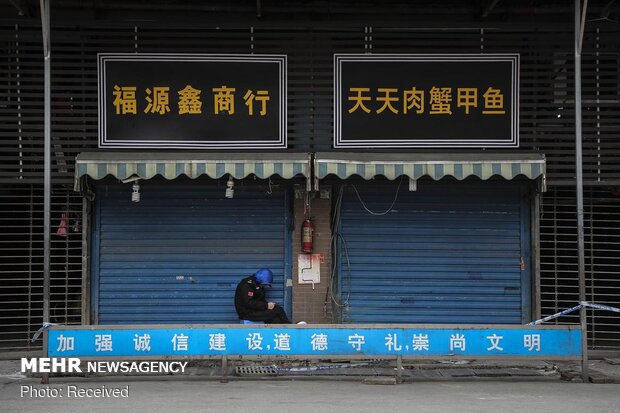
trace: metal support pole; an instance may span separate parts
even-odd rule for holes
[[[581,82],[581,55],[582,23],[581,0],[575,0],[575,102],[576,166],[577,221],[578,249],[579,300],[581,302],[585,301],[586,295],[585,270],[584,225],[583,177],[582,154],[582,118],[581,103],[582,99]],[[582,333],[582,379],[584,383],[589,382],[588,365],[587,330],[586,306],[582,306],[580,310],[580,321]],[[587,5],[587,0],[585,1],[583,13],[584,17]]]
[[[49,357],[48,350],[49,346],[48,344],[49,336],[49,332],[47,328],[45,328],[42,333],[43,337],[43,352],[42,357],[47,358]],[[41,384],[49,384],[49,373],[42,373],[41,382]]]
[[[49,322],[50,308],[50,220],[51,198],[51,88],[50,34],[50,7],[49,0],[40,0],[42,28],[44,56],[44,218],[44,251],[43,274],[43,322]]]
[[[222,368],[220,382],[223,383],[228,383],[228,360],[226,355],[222,355],[221,370]]]

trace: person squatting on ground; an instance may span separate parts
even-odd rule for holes
[[[267,302],[265,298],[265,286],[271,286],[273,279],[273,274],[271,270],[267,269],[261,269],[252,275],[241,280],[236,288],[235,297],[235,307],[240,320],[259,321],[263,321],[267,324],[289,324],[291,323],[282,307],[272,302]]]

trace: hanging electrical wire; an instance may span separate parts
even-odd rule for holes
[[[342,185],[339,191],[334,204],[334,211],[331,222],[332,235],[331,239],[332,251],[338,251],[337,246],[339,238],[341,240],[346,259],[347,265],[348,282],[347,287],[347,297],[340,303],[334,293],[334,283],[337,279],[336,275],[339,262],[339,254],[335,253],[333,257],[331,273],[328,282],[324,305],[324,312],[327,312],[327,304],[331,301],[338,307],[344,307],[348,306],[351,288],[351,269],[346,241],[339,231],[339,227],[341,208],[345,185]]]
[[[342,302],[338,302],[337,298],[334,295],[333,290],[334,292],[333,283],[334,277],[332,277],[331,286],[329,289],[331,298],[334,304],[339,307],[344,307],[348,306],[351,292],[351,266],[346,241],[342,235],[339,232],[337,235],[343,243],[343,248],[345,255],[347,267],[347,296]]]
[[[372,215],[376,216],[380,216],[385,215],[390,212],[393,208],[397,200],[399,192],[400,187],[402,183],[404,176],[405,175],[403,175],[400,180],[393,200],[389,208],[386,210],[382,212],[375,212],[370,210],[362,199],[355,185],[352,185],[358,199],[365,210]]]
[[[334,207],[334,212],[332,216],[331,226],[332,232],[331,245],[334,252],[332,268],[327,287],[324,306],[324,312],[327,312],[327,305],[330,300],[336,306],[341,308],[349,305],[352,283],[351,265],[348,250],[347,242],[340,230],[340,225],[342,202],[346,185],[341,185]],[[341,255],[338,251],[343,251],[346,262],[346,274],[347,296],[340,302],[334,293],[334,285],[338,278],[339,273],[337,270],[339,267]],[[401,176],[392,202],[388,209],[382,212],[376,212],[369,209],[361,197],[355,185],[352,185],[358,199],[365,210],[372,215],[377,216],[382,216],[392,211],[398,198],[399,191],[405,176]],[[340,241],[340,248],[337,247]]]

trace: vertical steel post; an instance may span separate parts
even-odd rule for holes
[[[577,224],[578,246],[578,265],[579,287],[579,298],[580,302],[586,301],[585,264],[584,239],[584,213],[583,190],[582,149],[582,119],[581,102],[582,98],[581,83],[581,47],[583,26],[583,22],[581,9],[581,0],[575,0],[575,68],[575,123],[576,143],[575,145],[576,161]],[[584,383],[589,381],[588,367],[587,328],[586,307],[582,306],[580,310],[580,319],[582,334],[582,379]],[[587,5],[587,0],[584,6],[584,16]]]
[[[226,355],[222,355],[222,361],[221,365],[222,367],[220,383],[228,383],[228,359]]]
[[[44,329],[42,334],[43,338],[43,348],[42,357],[47,358],[49,357],[48,351],[49,345],[49,333],[48,329]],[[41,384],[49,384],[49,373],[42,373],[41,382]]]
[[[49,322],[50,310],[50,221],[51,197],[51,93],[50,28],[50,7],[49,0],[40,0],[44,57],[44,218],[44,251],[43,274],[43,322]]]

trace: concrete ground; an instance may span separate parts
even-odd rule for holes
[[[39,379],[25,377],[19,373],[19,364],[14,361],[1,361],[0,366],[0,412],[166,412],[321,412],[325,411],[342,413],[355,412],[411,411],[430,412],[571,412],[575,411],[602,412],[620,412],[620,387],[616,384],[602,384],[570,382],[576,378],[564,373],[574,371],[579,366],[572,363],[555,364],[540,361],[518,365],[500,365],[480,362],[405,364],[403,374],[404,383],[395,385],[393,367],[382,365],[371,365],[349,368],[322,370],[329,373],[299,372],[293,375],[282,370],[277,376],[246,375],[236,376],[234,367],[230,371],[230,382],[220,383],[218,366],[195,365],[185,376],[99,377],[53,377],[49,386],[41,384]],[[128,397],[91,398],[70,396],[69,389],[127,389]],[[620,382],[620,364],[600,360],[591,362],[593,375],[601,374],[610,379],[602,382]],[[36,397],[55,391],[64,397]]]

